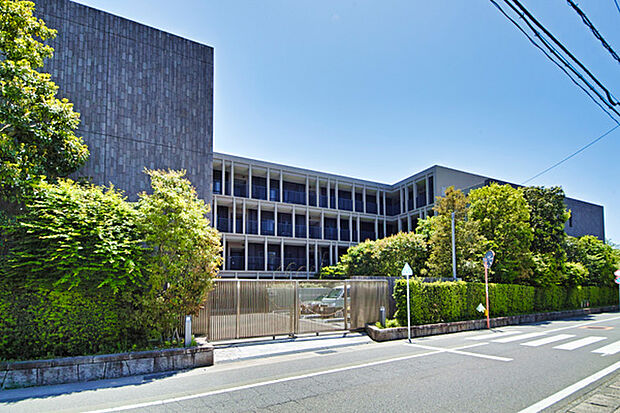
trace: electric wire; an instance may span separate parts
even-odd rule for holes
[[[500,5],[493,0],[489,1],[514,25],[518,28],[535,47],[539,49],[542,53],[568,76],[570,80],[587,94],[593,102],[617,124],[619,123],[617,119],[601,105],[601,103],[580,84],[575,79],[571,74],[546,51],[525,31],[521,25],[506,13]],[[541,38],[536,30],[532,29],[539,39]],[[568,66],[564,60],[562,63]],[[598,95],[600,99],[602,97]],[[586,81],[582,78],[586,83]]]
[[[606,132],[590,142],[578,150],[564,158],[560,161],[523,182],[522,185],[524,185],[529,182],[538,177],[546,173],[565,162],[578,154],[582,152],[602,139],[620,127],[620,124],[617,124]]]
[[[619,13],[620,13],[620,6],[617,0],[613,0]]]
[[[524,14],[538,27],[568,56],[602,89],[605,93],[610,104],[615,106],[620,104],[612,95],[598,79],[557,39],[517,0],[511,0],[521,11]],[[504,0],[505,1],[508,5],[508,0]]]
[[[576,12],[581,18],[584,24],[591,30],[594,35],[602,44],[617,62],[620,63],[620,58],[614,50],[607,42],[592,23],[587,16],[578,6],[573,0],[567,0],[567,2]]]

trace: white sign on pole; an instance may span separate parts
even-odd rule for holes
[[[476,309],[479,312],[483,313],[485,311],[485,307],[484,307],[481,302]]]
[[[413,273],[412,269],[408,263],[406,263],[401,272],[402,276],[406,277],[406,291],[407,309],[407,313],[408,335],[408,342],[411,343],[411,333],[410,310],[410,291],[409,278]]]

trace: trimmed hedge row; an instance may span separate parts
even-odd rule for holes
[[[581,286],[567,288],[554,286],[542,288],[521,285],[505,284],[489,284],[490,313],[492,317],[505,316],[550,311],[577,309],[587,305],[593,307],[618,304],[618,292],[616,288],[609,287]],[[481,303],[485,306],[485,287],[484,283],[448,282],[424,283],[410,279],[411,324],[424,324],[468,320],[484,318],[484,314],[477,311],[476,307]],[[397,280],[394,289],[397,310],[394,316],[402,326],[407,324],[406,304],[406,280]]]

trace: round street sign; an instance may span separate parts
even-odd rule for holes
[[[615,283],[620,284],[620,270],[618,270],[614,272],[615,278],[615,280],[614,278]]]
[[[490,268],[492,266],[495,253],[491,250],[489,250],[485,255],[483,259],[483,262],[486,268]]]

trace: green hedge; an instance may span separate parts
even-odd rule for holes
[[[133,309],[127,308],[130,304],[119,295],[103,294],[100,289],[89,293],[76,289],[61,291],[42,288],[27,288],[5,280],[0,283],[0,359],[27,359],[69,356],[125,351],[133,345],[146,345],[145,333],[137,330],[129,315]]]
[[[602,287],[575,287],[565,288],[556,286],[543,288],[537,288],[529,286],[506,284],[489,284],[490,313],[492,317],[506,316],[539,312],[575,309],[581,308],[586,301],[593,307],[618,304],[618,292],[616,288]],[[449,282],[425,283],[414,280],[410,280],[411,322],[415,324],[424,324],[479,319],[485,316],[475,309],[481,303],[485,306],[485,287],[483,283]],[[394,296],[397,308],[395,317],[401,325],[406,325],[407,320],[406,307],[406,280],[397,280],[394,289]]]

